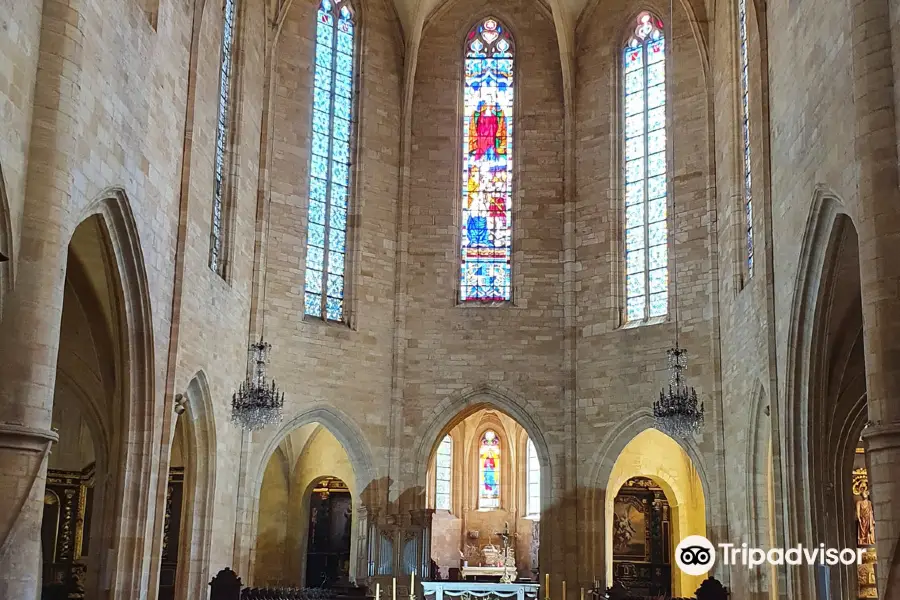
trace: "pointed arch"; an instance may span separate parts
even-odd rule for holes
[[[646,429],[655,429],[655,422],[650,408],[643,408],[636,411],[617,425],[613,426],[602,444],[594,454],[593,463],[589,480],[594,490],[602,494],[606,492],[605,488],[617,459],[629,442]],[[683,449],[693,463],[703,487],[703,492],[707,502],[707,522],[711,524],[717,522],[710,511],[714,496],[710,487],[708,474],[703,456],[697,443],[692,439],[675,439],[674,441]]]
[[[116,395],[124,400],[120,415],[119,435],[114,439],[110,459],[110,473],[116,473],[115,497],[122,500],[115,504],[115,520],[113,564],[105,567],[117,575],[111,588],[123,594],[138,594],[140,590],[148,588],[151,577],[150,566],[155,531],[161,530],[161,522],[150,506],[156,497],[157,463],[156,445],[161,435],[157,417],[158,402],[154,402],[155,379],[155,355],[149,287],[138,231],[128,196],[122,187],[112,187],[104,190],[90,202],[80,216],[79,223],[98,215],[112,255],[113,286],[120,302]]]
[[[534,443],[540,466],[540,512],[547,510],[553,497],[552,482],[553,463],[548,444],[543,432],[548,430],[539,418],[535,407],[508,390],[488,383],[469,387],[441,401],[435,409],[425,426],[415,447],[415,479],[412,485],[422,491],[417,500],[424,506],[428,467],[433,456],[444,436],[454,427],[468,416],[484,408],[493,408],[505,413],[519,424]]]
[[[262,481],[262,474],[268,461],[285,437],[297,428],[310,423],[319,423],[329,430],[345,449],[351,461],[358,486],[362,495],[369,485],[376,481],[377,472],[372,460],[372,453],[362,432],[352,419],[334,407],[319,406],[305,410],[283,423],[276,433],[272,435],[256,455],[255,467],[247,472],[255,474],[250,488],[257,497]]]
[[[177,597],[184,599],[199,597],[205,590],[211,577],[210,570],[211,538],[215,500],[217,446],[215,418],[208,381],[204,371],[199,370],[187,385],[185,411],[180,417],[185,428],[187,446],[184,450],[186,472],[184,505],[176,581]]]

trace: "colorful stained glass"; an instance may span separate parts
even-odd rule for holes
[[[439,510],[451,510],[452,474],[452,439],[450,435],[444,437],[438,448],[436,456],[435,473],[435,508]]]
[[[526,510],[527,516],[534,518],[539,518],[541,510],[540,499],[540,464],[534,443],[529,438],[527,442],[527,503]]]
[[[625,90],[624,102],[625,132],[624,140],[625,218],[625,317],[627,321],[638,321],[667,314],[668,292],[668,231],[666,201],[667,185],[665,47],[661,21],[645,11],[638,17],[633,35],[623,50]]]
[[[749,71],[746,8],[746,0],[738,0],[739,34],[741,67],[742,121],[744,164],[744,198],[746,218],[745,225],[746,229],[747,261],[748,276],[752,276],[754,264],[753,260],[754,254],[752,212],[751,163],[750,122],[749,97]]]
[[[513,114],[513,42],[505,26],[493,18],[487,18],[469,32],[466,41],[463,132],[460,302],[498,302],[511,300],[511,265]]]
[[[494,431],[488,430],[482,435],[479,457],[480,485],[478,505],[480,509],[491,509],[500,507],[500,439]]]
[[[331,321],[344,320],[344,272],[346,255],[347,199],[350,176],[350,142],[353,99],[352,94],[354,59],[353,55],[355,26],[353,12],[345,0],[321,0],[317,13],[316,52],[315,62],[310,169],[305,296],[305,314]]]
[[[225,0],[222,45],[221,44],[219,105],[217,118],[214,163],[214,191],[211,224],[210,255],[209,263],[212,270],[224,276],[222,256],[224,240],[223,231],[223,215],[225,168],[225,156],[229,119],[231,82],[236,0]]]

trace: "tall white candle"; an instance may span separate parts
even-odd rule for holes
[[[380,600],[380,583],[376,583],[376,593],[375,598],[376,600]]]
[[[397,592],[396,583],[396,577],[395,577],[391,580],[393,581],[392,596],[392,600],[396,600],[396,590]]]
[[[413,570],[411,574],[410,585],[410,592],[411,596],[414,592],[415,586],[415,570]]]

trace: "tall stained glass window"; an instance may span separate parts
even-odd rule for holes
[[[511,201],[513,122],[513,42],[505,26],[493,18],[486,18],[470,31],[466,40],[463,132],[460,302],[501,302],[511,300]]]
[[[220,87],[214,158],[214,192],[211,225],[210,254],[210,268],[223,275],[223,266],[222,255],[224,243],[224,233],[223,222],[224,200],[225,157],[229,125],[231,79],[233,67],[233,55],[236,0],[225,0],[222,44],[220,62]]]
[[[500,454],[501,450],[499,437],[493,430],[487,430],[482,436],[479,455],[479,478],[480,484],[478,509],[491,509],[500,507]]]
[[[321,0],[317,13],[316,45],[312,125],[305,291],[305,314],[331,321],[344,320],[344,301],[348,199],[349,193],[354,71],[355,24],[353,11],[346,1]]]
[[[435,480],[436,478],[435,491],[435,508],[439,510],[451,510],[451,490],[452,468],[452,439],[450,435],[444,437],[438,448],[436,459]]]
[[[526,453],[527,457],[527,504],[526,508],[527,516],[532,517],[539,517],[541,512],[540,499],[540,465],[534,444],[529,438],[527,442],[527,449]]]
[[[742,135],[743,143],[744,184],[744,198],[748,275],[753,276],[753,222],[751,177],[751,153],[750,130],[748,46],[747,37],[746,0],[738,0],[739,20],[739,31],[741,70]]]
[[[668,287],[667,174],[665,46],[662,21],[646,12],[639,15],[633,32],[623,51],[624,73],[624,138],[626,309],[626,321],[637,321],[668,314]]]

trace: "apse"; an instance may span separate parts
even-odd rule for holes
[[[427,481],[427,504],[433,509],[432,560],[442,578],[453,578],[459,575],[477,575],[478,569],[504,565],[514,567],[516,577],[533,577],[537,574],[541,511],[541,467],[536,446],[524,428],[514,419],[500,410],[481,408],[459,419],[442,434],[430,460]],[[508,541],[507,557],[503,556],[505,535]]]

